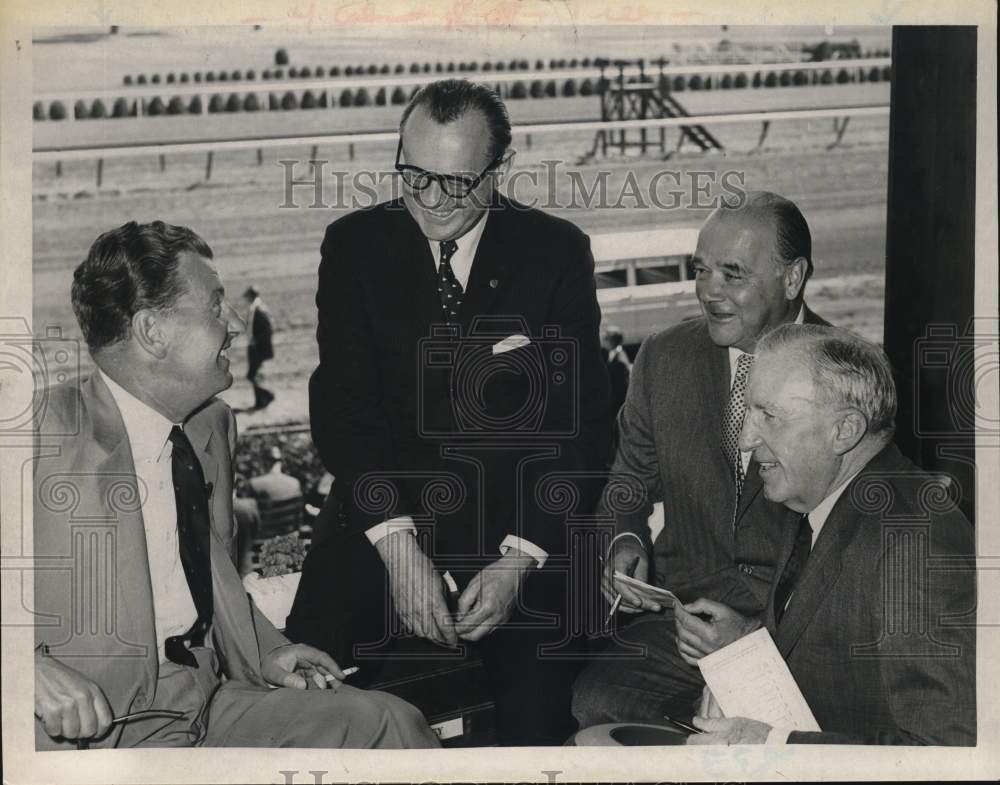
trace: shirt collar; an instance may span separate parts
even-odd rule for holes
[[[860,469],[850,476],[823,499],[813,510],[808,513],[809,523],[812,530],[812,541],[814,545],[820,532],[838,500],[849,483],[860,473]]]
[[[477,249],[489,216],[489,211],[486,211],[480,220],[467,232],[463,235],[453,240],[456,242],[457,248],[456,255],[461,255],[473,258]],[[440,261],[440,241],[428,240],[436,263]]]
[[[730,379],[734,378],[738,361],[740,357],[747,353],[733,346],[729,346],[728,351],[730,367]],[[799,325],[804,324],[804,313],[805,307],[803,302],[800,307],[796,317],[793,323]]]
[[[137,463],[144,460],[156,461],[161,457],[173,425],[171,421],[126,390],[99,369],[97,369],[108,388],[120,412],[129,440],[133,455],[133,460]]]

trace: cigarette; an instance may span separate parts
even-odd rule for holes
[[[343,669],[343,674],[345,678],[354,674],[359,671],[359,666],[352,666],[347,668]],[[325,674],[324,677],[327,682],[338,681],[337,677],[331,674]]]

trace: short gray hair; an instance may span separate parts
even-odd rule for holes
[[[783,324],[766,333],[757,343],[757,355],[784,349],[797,352],[811,367],[812,378],[818,394],[824,402],[857,409],[866,416],[870,434],[888,441],[894,433],[897,407],[897,396],[890,363],[881,347],[847,330],[830,326]]]

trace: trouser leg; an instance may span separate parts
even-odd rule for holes
[[[684,662],[678,653],[673,614],[668,610],[661,614],[644,614],[633,621],[602,651],[597,653],[594,659],[579,676],[573,690],[573,712],[581,728],[605,723],[631,721],[661,721],[664,713],[680,718],[690,717],[704,685],[699,669]]]

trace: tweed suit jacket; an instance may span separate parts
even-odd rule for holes
[[[940,479],[924,473],[892,445],[881,451],[843,491],[818,536],[774,637],[823,733],[793,732],[788,741],[795,743],[974,745],[976,740],[975,635],[976,608],[974,538],[971,524],[951,501]],[[787,527],[781,551],[782,567],[792,551],[797,525]],[[766,624],[775,630],[773,593]]]
[[[95,681],[102,689],[115,716],[148,708],[153,701],[159,665],[155,635],[153,601],[141,504],[146,495],[136,475],[128,436],[116,403],[103,379],[96,373],[88,379],[49,388],[42,418],[37,421],[33,488],[34,526],[36,642],[48,644],[51,655]],[[288,642],[253,605],[244,590],[235,565],[235,520],[232,508],[232,458],[236,437],[235,419],[225,403],[213,398],[187,420],[185,430],[197,455],[210,491],[211,542],[214,606],[211,640],[226,678],[264,687],[260,669],[261,656]],[[51,740],[36,722],[38,748],[74,747]],[[122,731],[119,725],[91,747],[114,747]]]
[[[784,523],[790,514],[783,506],[765,500],[755,460],[750,462],[734,524],[735,484],[722,445],[722,424],[730,386],[729,349],[713,344],[703,318],[686,321],[646,338],[635,359],[627,399],[618,416],[619,443],[612,469],[612,480],[637,484],[645,502],[615,511],[617,532],[632,531],[649,543],[648,515],[657,501],[664,504],[664,527],[653,548],[655,580],[687,603],[702,596],[724,603],[748,615],[763,613],[774,572]],[[803,305],[805,323],[826,323]]]

